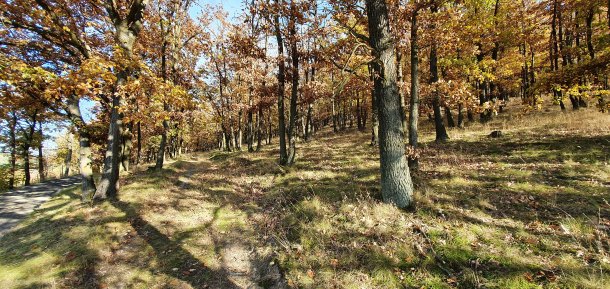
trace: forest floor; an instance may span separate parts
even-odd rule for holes
[[[306,288],[609,288],[610,280],[610,115],[596,112],[592,109],[563,113],[553,107],[541,112],[524,113],[517,104],[487,124],[473,124],[463,130],[451,129],[449,143],[435,145],[431,128],[425,122],[422,127],[423,147],[420,171],[414,174],[417,187],[417,210],[406,212],[380,202],[377,148],[369,147],[369,133],[350,130],[338,134],[322,131],[311,142],[298,144],[298,163],[289,169],[276,165],[277,147],[273,144],[256,153],[241,152],[227,153],[213,152],[184,156],[160,172],[138,172],[124,178],[119,200],[90,207],[80,203],[78,189],[64,191],[40,208],[14,230],[0,239],[0,282],[3,288],[279,288],[283,285]],[[486,137],[492,130],[503,130],[504,137],[496,139]]]

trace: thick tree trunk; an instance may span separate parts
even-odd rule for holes
[[[418,146],[418,128],[419,106],[418,63],[419,65],[418,50],[418,34],[417,11],[413,11],[411,22],[411,78],[410,99],[409,122],[409,144],[414,151]],[[418,158],[415,156],[411,156],[408,161],[409,167],[414,170],[418,170]]]
[[[120,143],[122,126],[122,117],[119,111],[119,107],[122,101],[120,95],[116,94],[112,97],[112,104],[106,151],[104,162],[104,167],[102,173],[102,177],[93,199],[101,200],[116,197],[118,190],[119,167],[120,161],[121,147]],[[115,92],[122,84],[123,86],[127,78],[127,71],[118,72],[117,82],[115,85]]]
[[[116,93],[120,87],[126,84],[130,71],[127,69],[117,70],[117,79],[113,88],[111,114],[107,141],[107,145],[101,181],[94,196],[94,199],[116,198],[119,187],[119,169],[121,154],[121,141],[123,134],[123,113],[119,111],[119,107],[126,107],[126,100]],[[115,41],[119,48],[127,58],[132,58],[134,44],[142,26],[143,12],[149,0],[133,0],[129,7],[129,11],[124,18],[117,12],[114,1],[108,1],[106,8],[115,30]]]
[[[404,143],[404,133],[401,121],[400,104],[400,97],[398,93],[394,44],[391,36],[388,13],[385,0],[367,0],[366,3],[369,22],[370,42],[377,60],[372,66],[380,77],[376,78],[374,84],[375,93],[378,98],[380,124],[379,135],[381,182],[381,190],[384,201],[395,205],[400,208],[410,207],[413,203],[413,186],[406,157]]]

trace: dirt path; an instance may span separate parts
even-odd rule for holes
[[[0,194],[0,236],[4,235],[12,228],[25,218],[39,206],[49,200],[54,194],[63,189],[71,187],[80,183],[80,176],[74,176],[66,178],[50,181],[33,185],[28,187],[24,187],[4,193]]]

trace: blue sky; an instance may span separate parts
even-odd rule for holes
[[[191,17],[195,18],[203,12],[203,7],[207,5],[218,6],[223,6],[224,10],[228,12],[230,17],[234,17],[241,12],[242,2],[241,0],[198,0],[193,4],[191,9],[190,9],[189,13]]]

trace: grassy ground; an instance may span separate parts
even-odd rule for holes
[[[426,126],[420,171],[414,175],[417,185],[417,211],[405,212],[379,202],[377,149],[368,146],[368,133],[346,132],[336,135],[323,131],[311,142],[300,145],[298,163],[290,169],[277,166],[275,144],[255,154],[213,152],[185,157],[158,173],[137,172],[123,181],[120,200],[91,207],[79,203],[78,190],[65,191],[37,211],[13,232],[0,239],[0,284],[5,288],[245,288],[254,281],[264,288],[277,281],[263,271],[278,264],[289,286],[308,288],[610,288],[610,250],[609,235],[610,217],[610,117],[590,110],[564,114],[554,111],[525,114],[516,106],[487,125],[476,124],[464,130],[450,130],[451,142],[434,145],[432,133]],[[486,138],[489,131],[502,129],[505,136],[499,139]]]

